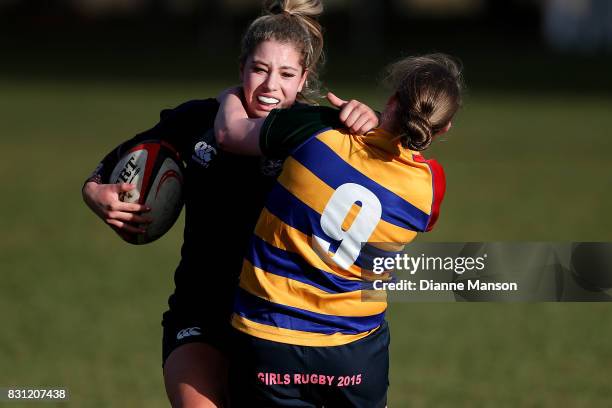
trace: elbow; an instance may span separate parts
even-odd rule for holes
[[[240,123],[233,123],[230,125],[215,126],[215,138],[218,148],[231,153],[245,155],[255,155],[259,154],[256,149],[254,150],[251,145],[256,138],[252,137],[254,132],[247,127],[251,124],[248,122],[245,123],[238,121]]]
[[[219,148],[223,150],[227,150],[230,146],[231,142],[230,141],[230,134],[229,130],[225,127],[216,127],[215,130],[215,136],[216,142]]]

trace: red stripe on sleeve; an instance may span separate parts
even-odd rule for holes
[[[446,187],[446,180],[444,171],[441,165],[435,160],[426,160],[422,155],[415,154],[413,157],[416,162],[425,163],[429,166],[432,177],[433,198],[431,212],[426,231],[431,231],[439,216],[440,208],[445,195]]]

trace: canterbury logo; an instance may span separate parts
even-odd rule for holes
[[[200,335],[201,334],[200,330],[202,330],[198,327],[190,327],[192,328],[183,329],[178,332],[177,336],[177,340],[180,340],[187,337]]]

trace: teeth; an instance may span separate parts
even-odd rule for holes
[[[256,98],[262,103],[271,105],[278,104],[280,101],[277,99],[269,97],[259,96]]]

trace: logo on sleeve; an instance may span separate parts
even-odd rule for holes
[[[211,145],[204,141],[200,141],[195,145],[194,150],[195,154],[191,158],[205,168],[209,167],[210,163],[214,158],[217,154],[217,150]]]
[[[262,158],[261,163],[261,173],[265,176],[273,177],[277,177],[280,173],[284,164],[284,160],[279,160],[264,158]]]
[[[183,329],[178,332],[176,337],[178,341],[179,340],[180,340],[187,337],[201,335],[200,328],[201,327],[193,327],[189,328]]]

